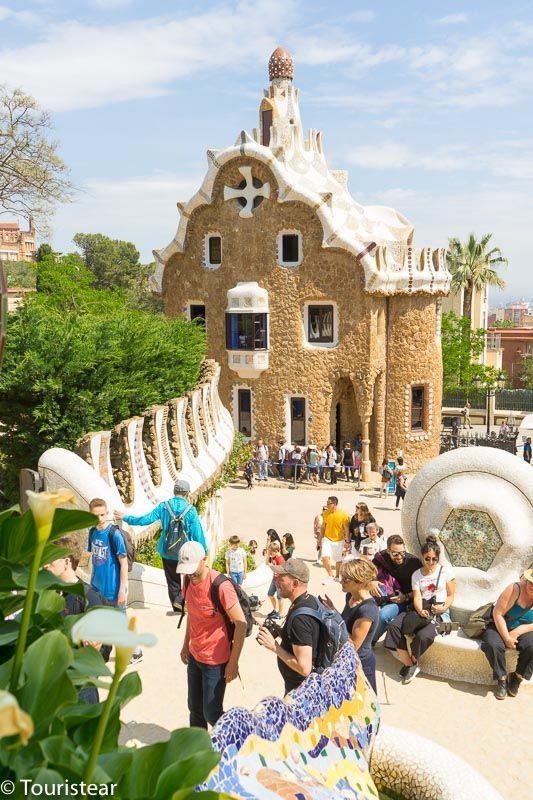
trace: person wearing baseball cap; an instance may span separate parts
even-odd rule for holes
[[[196,509],[188,499],[190,492],[190,485],[187,480],[179,479],[174,483],[174,496],[168,500],[160,502],[153,510],[144,515],[137,516],[125,514],[119,510],[114,512],[115,518],[133,526],[147,526],[159,521],[161,525],[161,533],[158,540],[157,549],[162,559],[172,612],[177,612],[183,609],[183,599],[181,589],[181,579],[176,570],[181,544],[176,532],[176,545],[172,550],[167,547],[168,542],[173,530],[182,532],[186,540],[200,543],[206,553],[207,549],[204,531]]]
[[[208,724],[215,725],[223,712],[223,703],[226,685],[237,677],[239,659],[246,633],[246,621],[233,582],[208,566],[203,545],[195,541],[185,542],[181,548],[176,569],[178,574],[184,575],[183,594],[188,613],[184,640],[180,656],[183,663],[187,665],[188,704],[191,727],[201,727],[207,729]]]
[[[533,675],[533,569],[529,568],[524,572],[519,582],[511,584],[505,588],[494,605],[492,619],[482,637],[481,648],[490,664],[496,681],[495,698],[504,700],[506,696],[515,697],[523,680],[529,681]],[[519,651],[516,670],[507,674],[506,648]]]
[[[316,618],[300,613],[292,618],[295,611],[302,608],[318,609],[317,599],[308,592],[309,567],[302,559],[290,558],[283,565],[271,566],[273,573],[278,576],[278,587],[282,598],[287,598],[292,602],[280,633],[281,643],[268,628],[268,624],[261,626],[257,639],[262,646],[276,654],[278,666],[284,681],[286,693],[298,687],[311,672],[318,652],[320,632],[320,623]]]

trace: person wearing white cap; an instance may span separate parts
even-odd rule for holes
[[[187,542],[181,547],[176,571],[184,576],[183,594],[187,609],[187,622],[183,646],[180,655],[182,662],[187,665],[188,703],[191,726],[205,728],[216,723],[222,714],[226,684],[238,676],[238,663],[246,632],[246,620],[232,581],[209,567],[206,561],[206,554],[200,542]]]
[[[198,542],[203,546],[205,553],[207,549],[205,536],[199,516],[195,508],[187,499],[190,492],[190,484],[185,480],[177,480],[174,485],[174,496],[167,501],[162,501],[150,512],[144,515],[137,516],[125,514],[120,511],[114,510],[115,518],[133,526],[147,526],[159,521],[161,525],[162,532],[158,540],[157,550],[162,559],[170,602],[174,612],[181,610],[183,603],[180,575],[176,573],[176,565],[179,555],[181,542],[171,550],[167,547],[172,529],[181,529],[186,540]]]

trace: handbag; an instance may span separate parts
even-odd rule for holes
[[[475,610],[470,616],[468,620],[462,627],[463,633],[469,638],[478,638],[482,636],[491,622],[494,608],[494,603],[492,602],[484,605]]]
[[[407,611],[403,620],[401,630],[403,635],[413,635],[419,630],[424,627],[433,620],[440,621],[440,615],[431,614],[431,608],[436,602],[436,594],[439,584],[442,571],[442,566],[440,567],[435,588],[435,594],[425,600],[422,601],[423,609],[430,612],[430,618],[423,617],[415,610]]]

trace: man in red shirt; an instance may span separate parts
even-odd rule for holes
[[[188,705],[190,716],[190,725],[207,729],[208,723],[213,726],[223,713],[223,702],[226,684],[238,676],[238,663],[246,632],[246,620],[233,585],[229,579],[220,584],[218,591],[223,613],[217,610],[211,595],[213,581],[220,573],[210,568],[206,562],[206,552],[199,542],[191,541],[183,545],[179,554],[177,572],[186,576],[183,593],[187,610],[187,621],[184,641],[180,659],[187,665]]]

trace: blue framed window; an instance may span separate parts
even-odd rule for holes
[[[248,351],[259,350],[266,350],[268,347],[267,334],[267,313],[262,313],[258,314],[254,313],[226,313],[226,350],[244,350]]]

